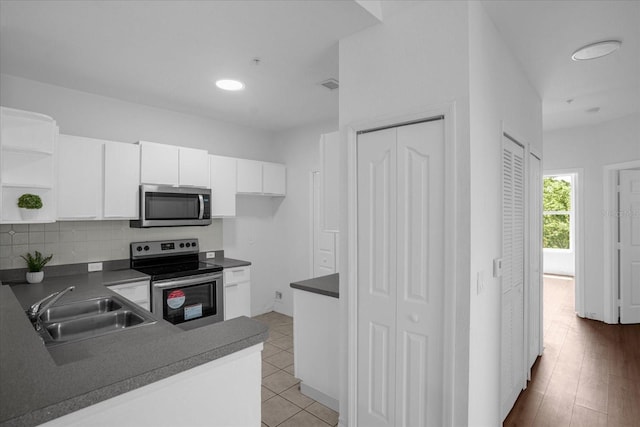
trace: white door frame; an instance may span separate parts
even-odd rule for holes
[[[604,185],[603,204],[604,226],[604,306],[603,319],[605,323],[616,324],[619,322],[618,306],[618,270],[616,266],[618,265],[617,234],[618,228],[617,213],[618,207],[617,202],[618,188],[618,171],[626,169],[634,169],[640,167],[640,160],[613,164],[603,166],[603,181]]]
[[[454,363],[456,307],[455,301],[457,280],[456,275],[456,201],[457,197],[455,167],[456,154],[455,113],[455,103],[438,105],[418,111],[357,122],[346,126],[347,135],[348,233],[347,239],[348,275],[347,281],[348,297],[347,317],[348,325],[348,425],[358,426],[357,411],[357,333],[358,329],[357,316],[358,305],[357,298],[357,285],[358,281],[357,260],[358,251],[357,238],[357,135],[359,131],[393,126],[440,116],[444,116],[445,150],[445,258],[445,283],[453,285],[445,288],[444,351],[443,384],[443,417],[445,425],[452,426],[454,421],[455,363]]]
[[[584,201],[583,192],[584,168],[572,168],[568,169],[555,169],[551,170],[543,169],[542,176],[555,175],[574,175],[573,183],[572,181],[574,222],[573,226],[574,234],[573,238],[575,263],[574,283],[575,293],[575,311],[581,319],[585,317],[585,295],[583,279],[584,277],[584,218]]]

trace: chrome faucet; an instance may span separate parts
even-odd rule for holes
[[[70,286],[65,289],[51,294],[44,298],[34,303],[26,312],[30,320],[34,323],[36,330],[40,330],[41,328],[39,318],[42,313],[54,304],[64,295],[68,292],[74,290],[76,286]]]

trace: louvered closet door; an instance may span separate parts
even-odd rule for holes
[[[443,422],[442,410],[444,286],[444,144],[443,121],[439,120],[363,134],[358,136],[358,425],[364,427],[387,426],[440,426]]]
[[[502,415],[504,419],[512,407],[524,385],[524,294],[523,290],[524,272],[524,149],[505,136],[503,140],[503,259],[501,332],[502,336],[501,353],[501,377]]]

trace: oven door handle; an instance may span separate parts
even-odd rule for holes
[[[184,286],[198,284],[204,284],[212,280],[220,280],[223,276],[220,274],[213,274],[211,275],[205,275],[189,276],[188,278],[180,279],[169,279],[162,281],[156,281],[152,283],[155,288],[168,288]]]

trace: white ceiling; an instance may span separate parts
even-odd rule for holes
[[[543,100],[543,120],[545,130],[593,124],[640,112],[640,1],[484,1],[485,8]],[[587,44],[608,39],[620,39],[623,43],[619,51],[603,58],[586,61],[572,61],[571,56],[574,51]],[[585,110],[599,106],[600,112],[590,114]]]
[[[139,103],[202,115],[263,129],[276,130],[338,118],[338,90],[331,91],[317,84],[331,77],[338,79],[338,40],[378,21],[354,1],[21,1],[0,1],[0,72],[8,74]],[[245,91],[234,93],[220,91],[213,83],[219,78],[234,78],[246,82]],[[252,60],[257,57],[262,60],[257,67]]]
[[[78,1],[0,1],[0,72],[130,101],[214,118],[269,130],[280,130],[326,120],[338,120],[338,90],[330,91],[317,84],[330,77],[338,78],[338,40],[379,22],[354,1]],[[583,125],[607,120],[640,111],[640,1],[483,1],[486,10],[519,60],[533,85],[543,98],[544,129]],[[585,44],[608,38],[619,38],[624,41],[621,51],[599,60],[574,62],[569,58],[574,50]],[[238,93],[222,92],[212,84],[219,78],[238,78],[247,84],[246,90]],[[386,15],[415,2],[383,2],[382,11]],[[601,107],[599,113],[585,113],[591,107]],[[262,60],[257,67],[252,61],[256,56]]]

